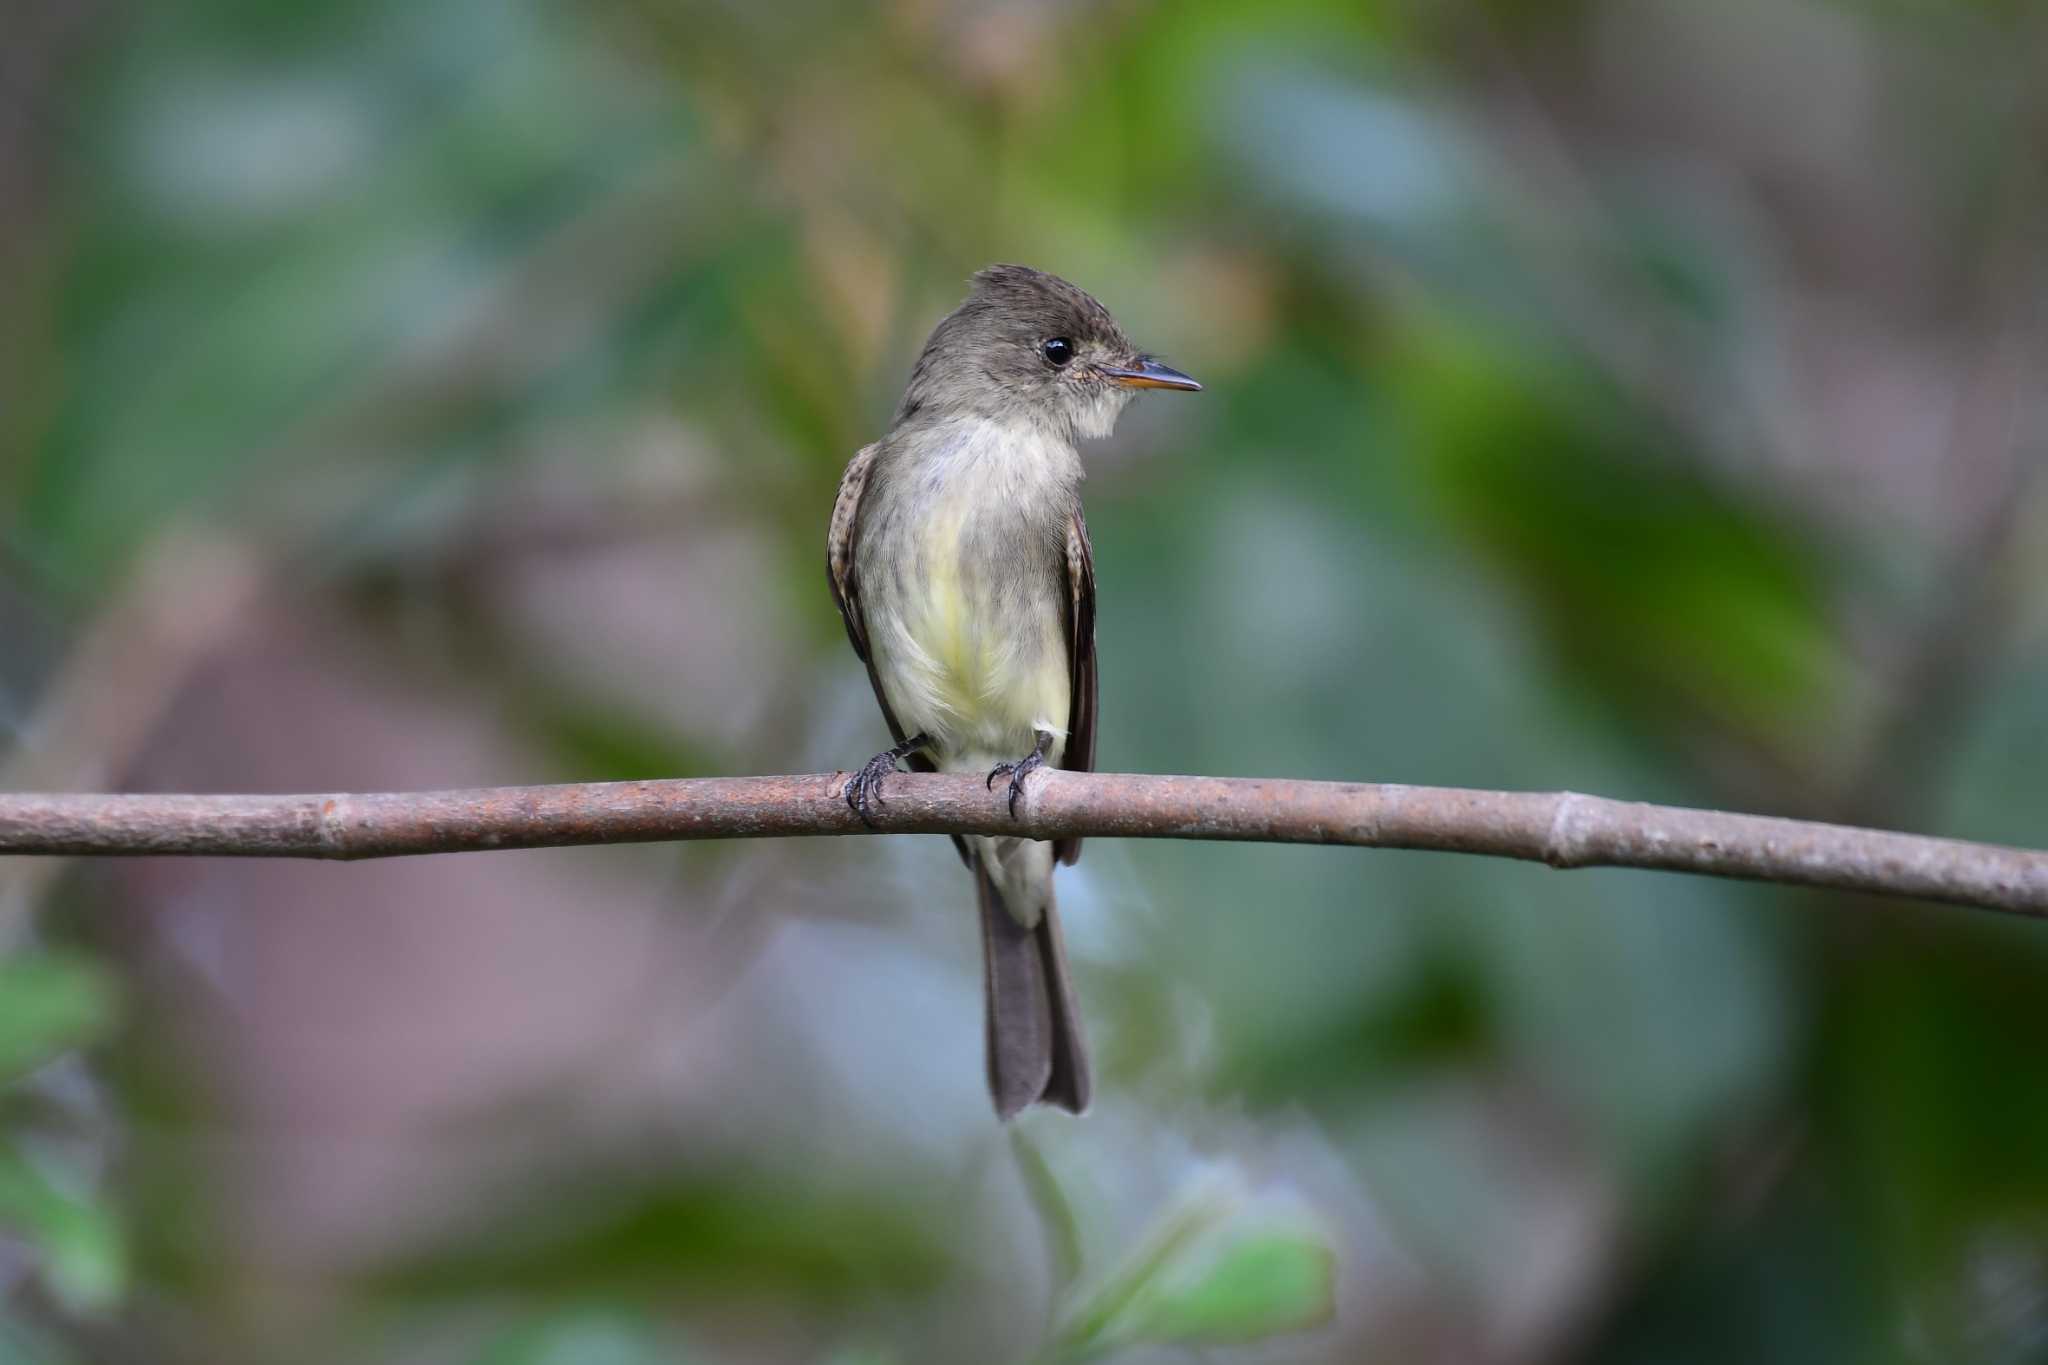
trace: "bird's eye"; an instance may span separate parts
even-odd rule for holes
[[[1041,349],[1047,361],[1055,367],[1065,366],[1074,356],[1074,345],[1070,339],[1063,337],[1054,337],[1043,342]]]

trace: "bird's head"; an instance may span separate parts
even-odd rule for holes
[[[1042,425],[1070,438],[1107,436],[1124,405],[1142,388],[1199,391],[1199,383],[1137,349],[1105,307],[1085,291],[1059,277],[1019,265],[996,265],[975,274],[969,297],[934,329],[915,368],[897,416],[898,421],[966,415]]]

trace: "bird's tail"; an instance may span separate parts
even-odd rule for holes
[[[1081,1114],[1089,1103],[1092,1081],[1047,868],[1043,908],[1029,929],[1010,910],[985,865],[977,857],[975,867],[984,944],[988,1080],[996,1111],[1006,1121],[1033,1103],[1048,1103]]]

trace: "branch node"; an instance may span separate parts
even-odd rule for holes
[[[1541,851],[1541,861],[1554,869],[1570,869],[1584,865],[1586,842],[1584,817],[1590,814],[1598,799],[1565,790],[1557,794],[1552,818]]]

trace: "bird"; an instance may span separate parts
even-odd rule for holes
[[[843,796],[869,824],[900,761],[916,771],[984,773],[987,787],[1004,780],[1012,819],[1030,774],[1047,765],[1091,772],[1097,748],[1096,584],[1092,549],[1082,507],[1080,441],[1108,436],[1126,403],[1143,390],[1200,391],[1200,383],[1136,347],[1103,304],[1075,284],[1028,266],[1003,264],[976,272],[965,300],[933,327],[884,436],[853,455],[841,478],[829,525],[827,564],[831,590],[895,743],[849,774]],[[983,945],[987,1080],[996,1114],[1003,1122],[1040,1103],[1082,1114],[1091,1102],[1092,1077],[1053,894],[1053,869],[1079,858],[1082,840],[978,835],[952,838],[975,883]]]

